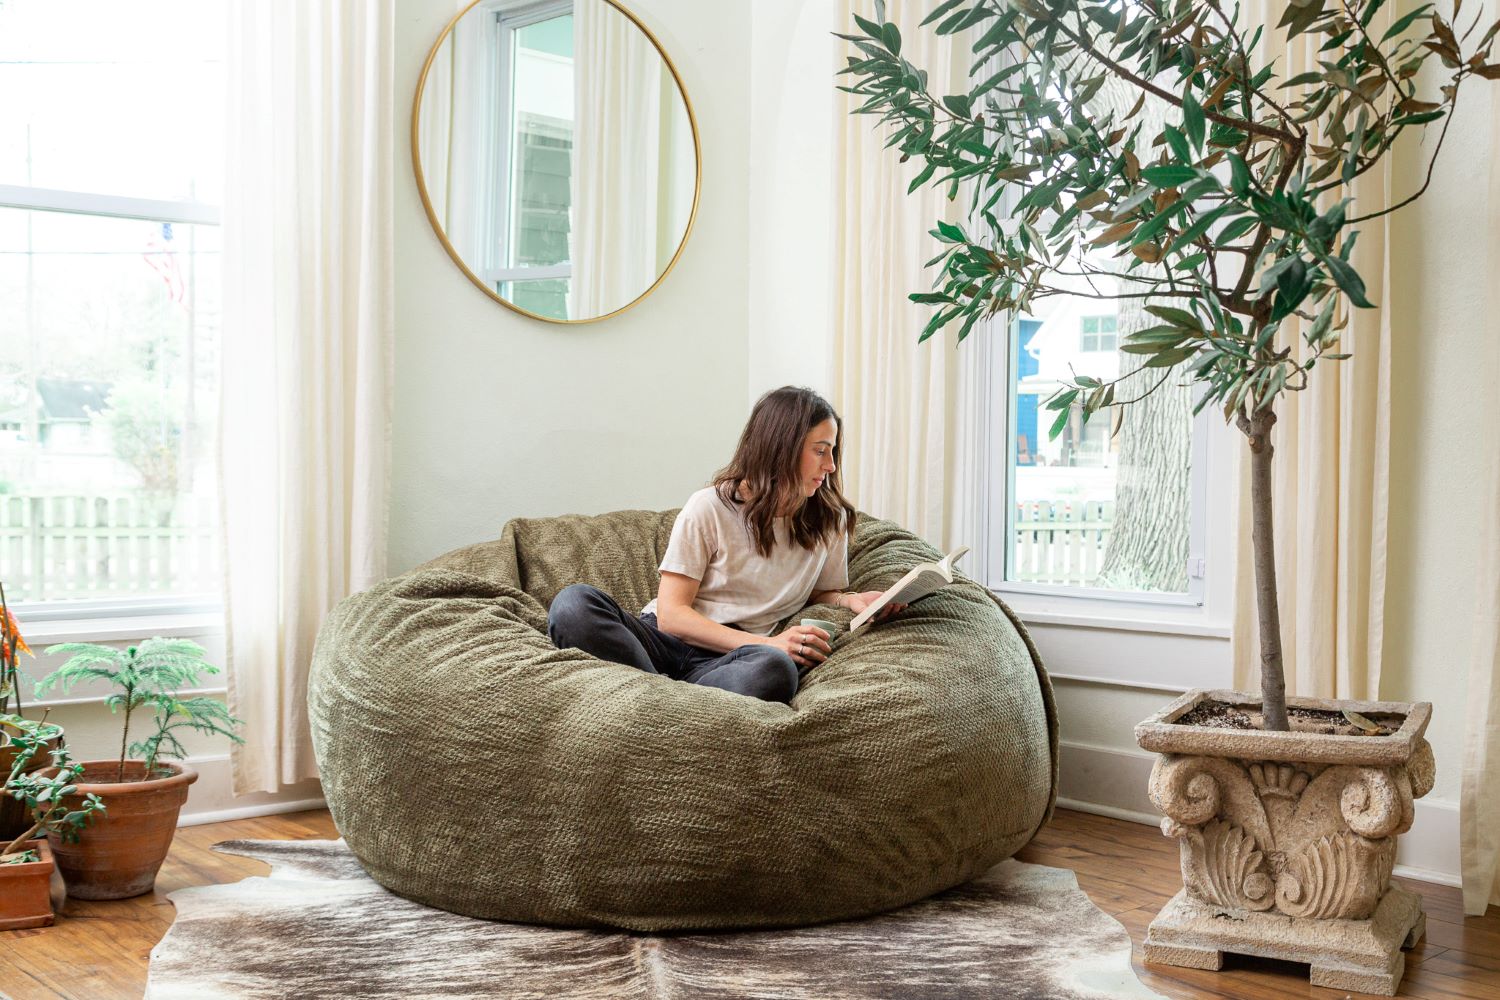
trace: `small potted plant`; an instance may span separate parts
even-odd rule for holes
[[[24,714],[21,706],[18,662],[20,653],[35,656],[20,633],[18,624],[6,601],[4,586],[0,582],[0,716]],[[31,825],[30,819],[20,802],[9,797],[0,796],[0,842],[8,842]],[[9,773],[16,758],[16,750],[0,740],[0,778]],[[46,766],[48,759],[46,753],[39,753],[33,757],[28,767],[33,770]],[[57,734],[53,739],[53,746],[61,736],[61,728],[54,725],[49,730]]]
[[[221,702],[211,697],[182,698],[178,692],[197,686],[199,674],[219,672],[204,660],[204,649],[190,640],[154,638],[123,649],[88,643],[69,643],[48,647],[47,654],[70,654],[70,659],[36,686],[38,695],[59,683],[65,691],[81,680],[107,680],[119,689],[105,699],[112,712],[124,710],[119,759],[81,762],[82,775],[70,797],[96,796],[108,806],[108,819],[91,826],[73,844],[49,833],[49,840],[70,895],[84,900],[121,899],[149,892],[172,843],[180,810],[198,773],[187,765],[163,760],[187,755],[177,735],[184,728],[243,742],[232,730],[239,723]],[[153,711],[154,732],[138,743],[129,743],[133,715],[144,707]]]
[[[0,735],[12,761],[3,787],[7,799],[20,802],[31,822],[19,835],[0,846],[0,930],[28,928],[52,925],[54,918],[49,888],[54,862],[47,836],[70,839],[105,806],[95,795],[85,795],[76,804],[71,797],[82,766],[70,762],[67,749],[59,745],[60,727],[7,714],[0,716]],[[52,768],[44,773],[32,766],[44,751],[50,756]]]

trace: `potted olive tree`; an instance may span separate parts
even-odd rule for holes
[[[49,841],[71,896],[93,900],[125,898],[149,892],[174,838],[178,815],[198,774],[192,767],[164,759],[187,755],[177,736],[183,728],[244,742],[232,729],[241,721],[231,716],[222,702],[207,696],[184,698],[181,692],[197,685],[199,674],[219,672],[204,660],[204,649],[192,641],[154,638],[124,649],[88,643],[69,643],[48,647],[47,654],[70,654],[70,659],[36,685],[38,695],[59,682],[65,691],[81,680],[105,680],[118,689],[105,699],[112,712],[124,711],[119,758],[84,761],[70,797],[96,797],[108,806],[107,818],[90,826],[73,844],[49,834]],[[140,709],[150,710],[153,729],[145,739],[130,743],[132,721]]]
[[[1429,3],[1376,24],[1385,0],[1297,0],[1270,30],[1321,45],[1318,69],[1286,80],[1253,59],[1263,28],[1240,24],[1237,7],[1212,0],[942,0],[922,25],[973,40],[973,88],[961,94],[932,94],[925,71],[902,56],[902,34],[876,0],[874,21],[856,16],[846,90],[865,99],[856,112],[880,116],[899,155],[923,162],[911,189],[928,182],[970,195],[967,225],[938,222],[935,289],[910,296],[937,308],[920,339],[956,323],[961,341],[982,317],[1027,312],[1036,300],[1070,292],[1065,276],[1110,279],[1089,294],[1130,302],[1154,320],[1123,338],[1121,350],[1143,359],[1142,370],[1111,380],[1076,374],[1049,400],[1055,436],[1065,424],[1139,401],[1175,377],[1197,390],[1196,412],[1211,405],[1244,434],[1251,456],[1252,533],[1262,671],[1259,693],[1192,691],[1137,728],[1140,745],[1160,753],[1150,786],[1167,834],[1180,839],[1185,887],[1150,925],[1147,960],[1218,969],[1224,950],[1308,962],[1314,984],[1392,994],[1404,970],[1401,947],[1420,939],[1425,923],[1417,896],[1390,884],[1397,835],[1411,826],[1412,804],[1433,782],[1433,757],[1423,736],[1431,705],[1286,699],[1272,536],[1272,429],[1283,394],[1311,388],[1315,366],[1349,357],[1340,335],[1350,308],[1373,308],[1351,257],[1359,223],[1395,211],[1423,194],[1429,183],[1384,205],[1353,204],[1351,183],[1380,164],[1401,136],[1440,126],[1430,156],[1440,151],[1460,89],[1470,78],[1500,79],[1493,48],[1500,24],[1448,21]],[[1244,729],[1209,725],[1215,718],[1236,718]]]
[[[71,798],[81,766],[70,762],[67,749],[59,745],[61,727],[0,713],[0,745],[9,751],[11,763],[2,788],[6,798],[21,804],[28,824],[16,837],[0,843],[0,930],[50,926],[54,917],[49,887],[54,863],[47,836],[71,839],[104,807],[98,798],[88,794],[75,803]],[[49,755],[53,770],[41,772],[33,766],[43,754]]]

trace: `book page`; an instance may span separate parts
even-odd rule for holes
[[[909,604],[936,591],[951,582],[941,574],[933,570],[924,570],[898,592],[890,595],[886,603]]]

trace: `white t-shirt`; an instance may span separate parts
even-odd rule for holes
[[[726,505],[712,486],[693,493],[676,519],[659,571],[682,574],[701,581],[692,608],[713,622],[737,625],[750,633],[769,635],[779,621],[804,607],[811,593],[847,587],[847,536],[841,529],[834,540],[806,549],[788,537],[788,517],[774,519],[775,543],[769,558],[759,555],[749,527],[738,510]],[[642,610],[642,614],[656,612],[655,598]]]

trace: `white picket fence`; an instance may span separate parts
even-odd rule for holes
[[[1094,501],[1024,501],[1015,504],[1012,562],[1007,578],[1016,581],[1053,584],[1088,585],[1097,577],[1112,526],[1114,511],[1114,502]]]
[[[0,577],[10,601],[60,600],[170,593],[213,593],[219,587],[215,504],[211,498],[183,497],[167,512],[145,497],[133,495],[88,496],[0,494]],[[1010,580],[1083,586],[1095,581],[1113,522],[1114,503],[1095,501],[1028,501],[1016,503]]]
[[[8,602],[215,592],[219,586],[216,530],[217,511],[213,498],[179,497],[171,508],[140,495],[85,496],[0,494],[0,579],[4,582]]]

